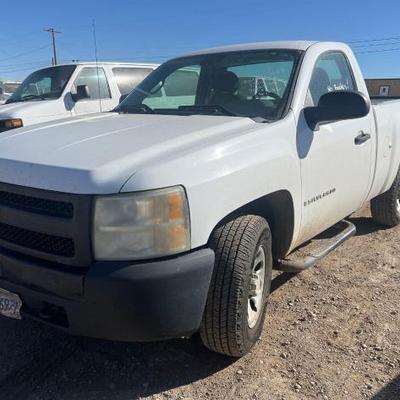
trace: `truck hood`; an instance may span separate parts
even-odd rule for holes
[[[4,132],[0,134],[0,182],[70,193],[103,194],[119,192],[124,184],[133,174],[146,165],[153,165],[172,158],[177,158],[189,152],[211,145],[226,135],[230,136],[259,125],[249,118],[195,115],[190,116],[154,115],[121,115],[114,113],[106,113],[42,124]]]
[[[2,104],[0,108],[0,121],[9,118],[21,118],[35,116],[44,116],[53,115],[54,113],[52,112],[53,108],[52,106],[55,102],[55,100],[31,100],[33,101],[15,102],[17,103]]]

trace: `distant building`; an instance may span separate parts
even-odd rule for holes
[[[13,93],[18,87],[19,86],[21,82],[19,81],[1,81],[0,79],[0,104],[3,104]]]
[[[365,79],[367,86],[368,90],[371,97],[400,97],[400,78],[395,78],[391,79]]]

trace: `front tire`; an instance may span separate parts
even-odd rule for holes
[[[265,219],[259,216],[247,215],[230,221],[216,229],[211,238],[211,246],[214,250],[216,258],[213,275],[206,306],[200,331],[200,335],[204,345],[213,351],[234,357],[240,357],[249,352],[261,335],[265,317],[267,300],[270,292],[272,268],[272,257],[271,234],[268,224]]]
[[[396,226],[400,224],[400,169],[391,188],[386,192],[371,200],[371,210],[372,218],[377,222],[383,225],[390,227]]]

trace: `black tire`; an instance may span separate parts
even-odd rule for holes
[[[377,222],[383,225],[390,227],[396,226],[400,224],[400,168],[399,171],[392,186],[389,191],[386,192],[371,200],[371,210],[372,218]]]
[[[214,250],[216,258],[212,280],[200,330],[200,334],[203,344],[213,351],[234,357],[240,357],[248,353],[260,337],[263,327],[266,310],[266,305],[271,285],[272,263],[271,233],[268,224],[264,218],[252,215],[246,215],[230,221],[217,228],[211,238],[211,246]],[[265,269],[263,289],[259,288],[262,298],[260,302],[259,313],[254,326],[250,328],[248,318],[249,296],[254,288],[251,278],[254,274],[253,267],[255,263],[256,254],[260,255],[261,247],[263,251],[262,257],[265,261]]]

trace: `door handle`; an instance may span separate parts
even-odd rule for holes
[[[362,131],[361,131],[359,135],[356,137],[354,141],[355,145],[360,145],[371,139],[371,135]]]

